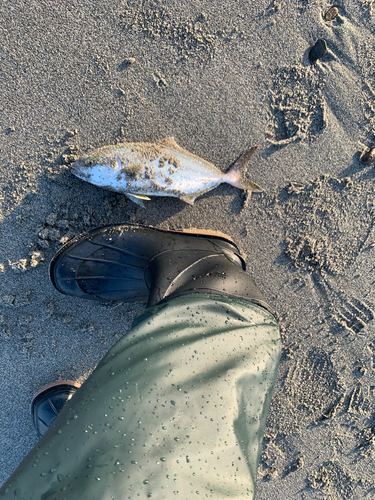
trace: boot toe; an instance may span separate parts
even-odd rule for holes
[[[31,410],[34,424],[39,436],[42,436],[52,424],[59,414],[67,402],[75,393],[78,389],[80,385],[70,381],[60,381],[49,385],[39,391],[34,397],[31,406]]]
[[[64,294],[104,301],[121,300],[125,301],[140,300],[147,300],[149,292],[144,279],[144,269],[148,259],[116,246],[115,238],[105,231],[97,234],[83,235],[69,242],[61,249],[51,262],[50,271],[51,280],[58,291]]]

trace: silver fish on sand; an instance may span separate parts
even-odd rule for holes
[[[256,146],[245,152],[226,173],[221,172],[217,167],[180,147],[171,137],[156,143],[126,143],[99,148],[74,163],[71,168],[72,173],[79,178],[97,186],[123,194],[140,206],[144,207],[143,200],[150,200],[149,196],[167,196],[176,197],[190,204],[199,196],[213,189],[224,182],[244,190],[257,192],[264,191],[261,187],[246,178],[246,169],[250,159],[256,150]]]

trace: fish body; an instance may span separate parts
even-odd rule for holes
[[[126,143],[99,148],[74,163],[71,168],[73,175],[94,185],[123,194],[139,205],[144,206],[143,200],[150,200],[149,196],[168,196],[177,197],[192,205],[197,197],[213,189],[223,182],[231,184],[242,189],[257,191],[263,191],[260,187],[245,178],[244,171],[256,147],[244,153],[228,172],[224,173],[208,161],[204,160],[180,147],[171,137],[156,143]]]

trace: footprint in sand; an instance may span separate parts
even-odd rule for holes
[[[319,419],[326,409],[337,401],[342,391],[336,370],[328,354],[324,351],[320,349],[312,349],[304,356],[290,367],[286,375],[284,382],[284,390],[292,406],[299,409],[298,414],[298,425],[306,425],[311,422]]]
[[[311,472],[308,477],[308,483],[310,487],[316,490],[321,490],[322,494],[324,494],[324,498],[347,499],[351,498],[354,492],[356,481],[356,479],[350,471],[341,466],[339,462],[334,460],[330,460],[325,462],[317,469]]]
[[[309,64],[307,55],[310,48],[306,46],[306,54],[300,64],[278,69],[271,85],[269,102],[270,110],[269,126],[266,131],[266,137],[271,144],[283,146],[296,141],[312,141],[320,135],[331,121],[336,123],[335,130],[339,130],[340,134],[355,140],[368,141],[370,135],[372,139],[375,126],[375,64],[372,56],[375,48],[369,44],[369,31],[363,24],[359,24],[341,7],[338,15],[332,22],[324,22],[323,14],[317,38],[325,38],[328,49],[327,54],[313,65]],[[362,136],[365,129],[366,137]]]
[[[273,395],[272,406],[273,410],[270,414],[267,427],[272,430],[272,434],[278,435],[281,440],[279,446],[281,446],[283,436],[287,436],[293,433],[298,433],[307,428],[310,424],[319,422],[335,415],[337,411],[341,410],[342,402],[346,395],[340,380],[337,368],[327,352],[319,348],[312,348],[293,361],[288,367],[283,379],[282,389]],[[281,420],[277,417],[277,408],[283,408],[283,416]]]
[[[325,107],[323,95],[324,80],[310,68],[301,66],[282,67],[273,82],[270,92],[270,123],[266,133],[269,143],[282,146],[298,140],[314,140],[326,128]]]
[[[375,411],[367,422],[366,426],[359,432],[357,437],[358,441],[357,447],[355,451],[362,457],[373,457],[375,450]]]
[[[375,222],[375,211],[371,208],[373,201],[362,194],[359,183],[353,185],[346,179],[341,180],[326,175],[309,183],[299,185],[297,190],[294,185],[289,186],[280,197],[281,206],[289,222],[286,228],[285,253],[296,268],[309,278],[322,299],[327,308],[327,314],[333,330],[344,329],[350,333],[359,333],[374,317],[375,313],[371,305],[357,298],[346,295],[335,286],[335,280],[352,274],[355,269],[358,257],[368,246],[369,242],[373,237]]]

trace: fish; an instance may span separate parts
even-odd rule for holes
[[[213,164],[191,153],[178,145],[172,136],[154,143],[125,143],[101,147],[88,153],[83,157],[74,162],[71,167],[72,174],[79,178],[92,184],[118,193],[122,193],[138,205],[144,207],[144,201],[150,200],[149,196],[163,196],[176,197],[192,205],[196,198],[213,189],[224,182],[243,190],[257,192],[264,191],[260,186],[245,177],[247,166],[257,147],[257,145],[244,152],[228,171],[224,173]]]

